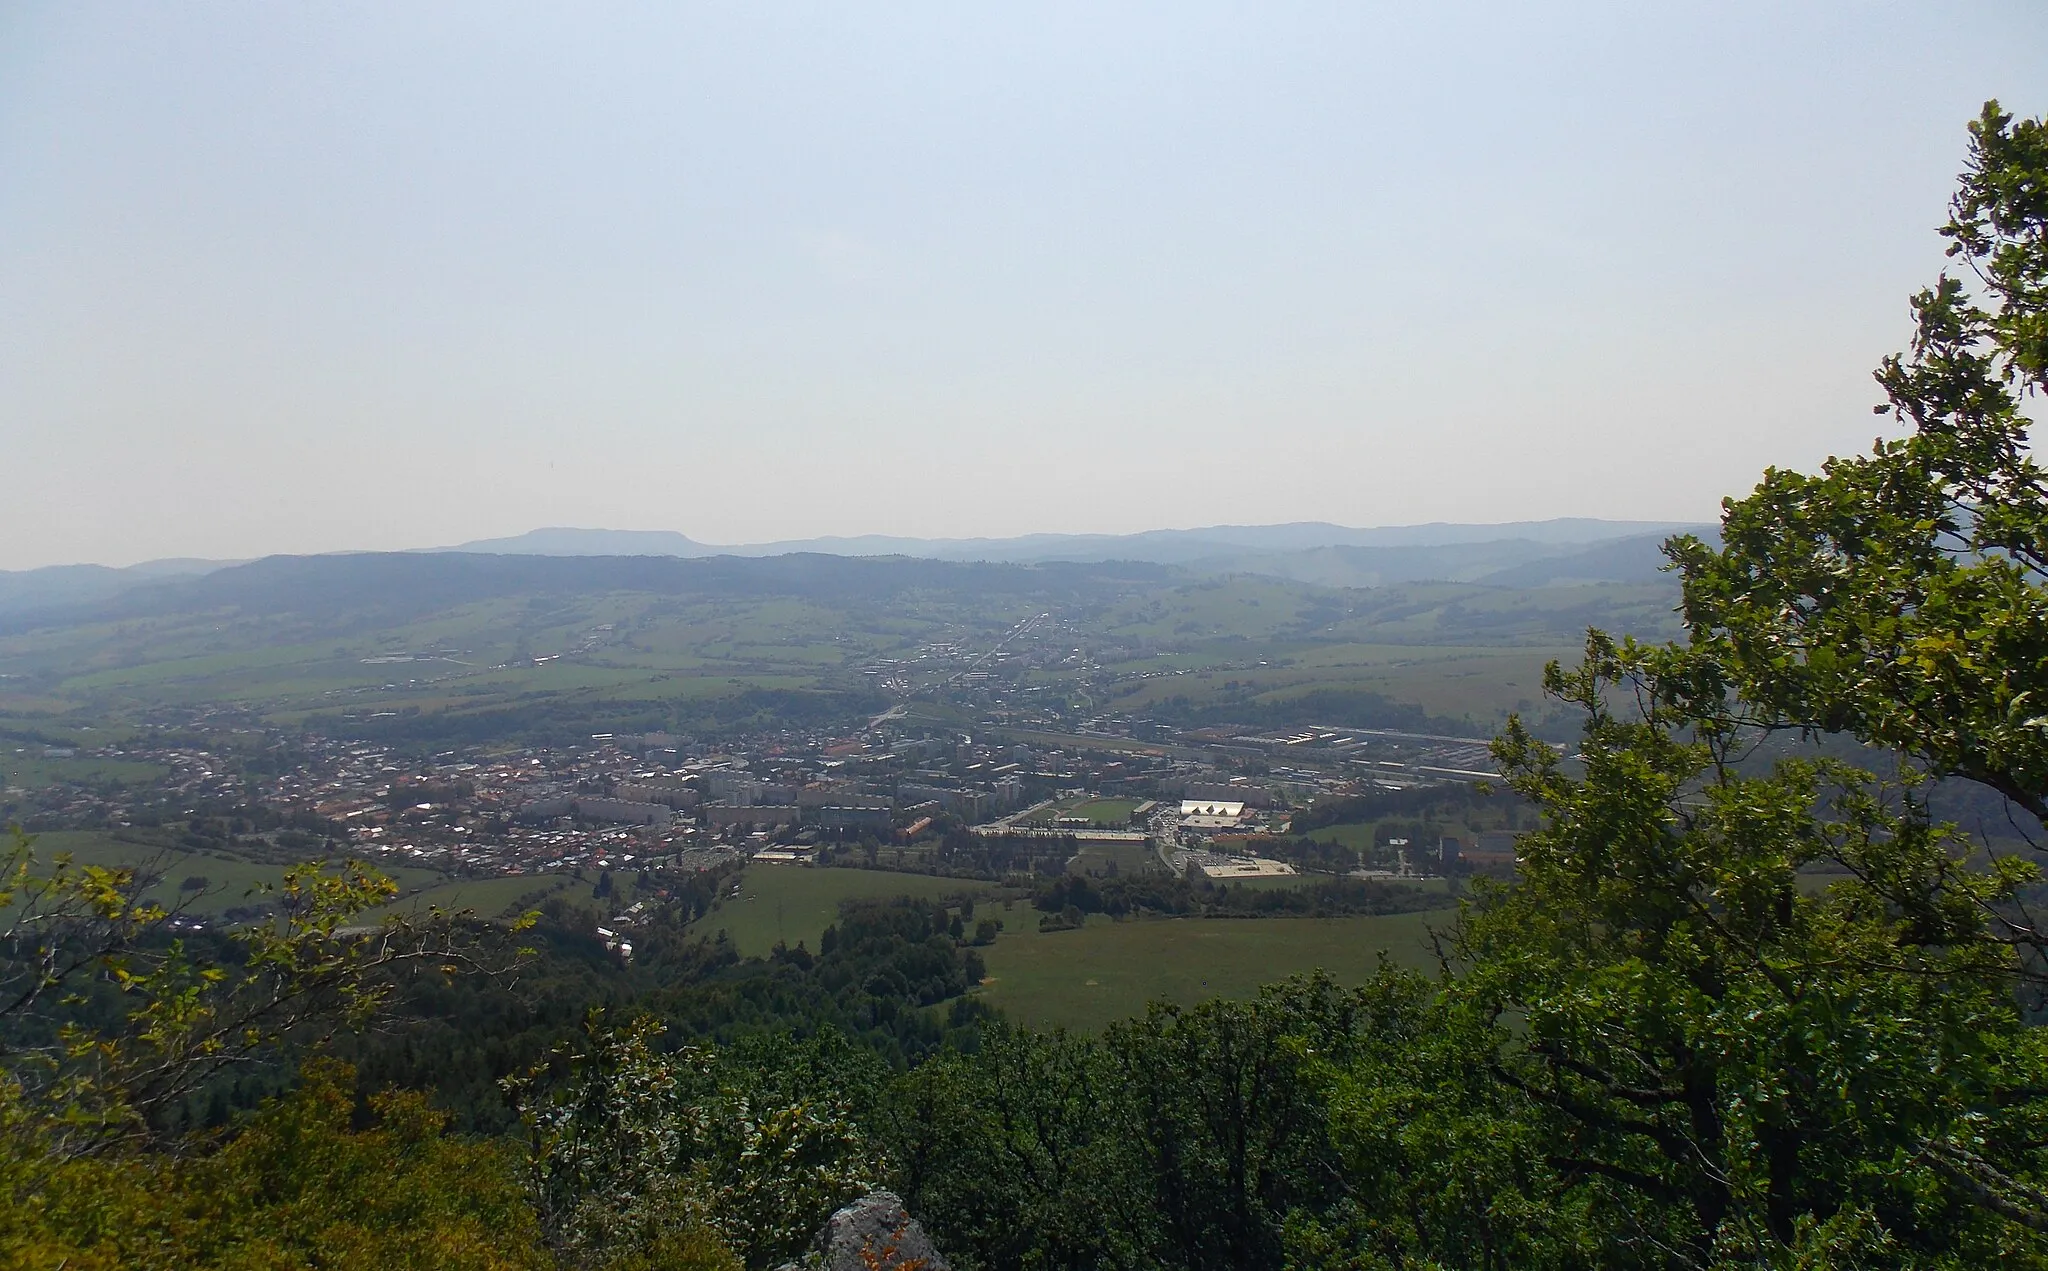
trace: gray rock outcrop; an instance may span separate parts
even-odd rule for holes
[[[779,1271],[950,1271],[950,1266],[934,1247],[919,1223],[907,1213],[899,1196],[886,1191],[875,1191],[834,1212],[820,1230],[814,1250],[800,1263],[788,1263]]]

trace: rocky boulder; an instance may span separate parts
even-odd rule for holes
[[[834,1212],[821,1229],[813,1251],[799,1263],[788,1263],[778,1271],[950,1271],[949,1265],[932,1244],[920,1224],[907,1213],[900,1198],[891,1192],[880,1191],[869,1194]]]

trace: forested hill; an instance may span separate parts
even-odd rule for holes
[[[959,566],[1037,567],[1051,571],[1033,581],[1072,580],[1079,566],[1109,567],[1115,576],[1149,576],[1144,567],[1167,566],[1191,576],[1261,575],[1332,587],[1370,587],[1428,581],[1520,586],[1653,581],[1664,561],[1658,547],[1673,532],[1713,533],[1709,526],[1569,519],[1504,525],[1435,525],[1361,530],[1329,525],[1228,526],[1122,535],[1032,535],[1014,539],[926,540],[865,537],[729,547],[711,547],[671,533],[561,529],[431,551],[269,557],[254,563],[165,559],[119,569],[74,565],[0,573],[0,623],[20,624],[28,614],[44,625],[108,615],[135,616],[222,599],[246,604],[249,588],[289,581],[410,587],[430,578],[451,596],[504,595],[477,587],[696,587],[768,584],[801,589],[874,584],[886,589],[899,579],[917,579],[916,586],[974,587],[1004,574],[961,572]],[[674,568],[682,560],[709,564],[704,573]],[[908,568],[909,562],[943,566],[935,572]],[[780,563],[746,569],[739,560]],[[863,568],[894,560],[892,570]],[[835,561],[861,562],[842,572]]]
[[[385,617],[405,617],[483,600],[520,596],[579,596],[618,592],[700,597],[794,596],[815,599],[884,601],[913,592],[943,592],[960,598],[1037,596],[1067,602],[1106,598],[1135,586],[1156,585],[1175,575],[1169,567],[1140,563],[1018,565],[801,554],[753,559],[730,557],[692,559],[652,556],[569,557],[459,553],[368,553],[324,556],[275,556],[195,577],[135,589],[110,600],[18,616],[14,627],[171,615],[230,608],[252,613],[328,615],[372,610]]]

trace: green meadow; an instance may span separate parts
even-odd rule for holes
[[[504,919],[540,905],[535,893],[574,895],[580,885],[581,899],[590,899],[591,886],[563,875],[547,874],[484,878],[437,879],[426,886],[406,889],[397,900],[371,916],[418,914],[435,908],[456,913],[469,912],[481,919]]]
[[[906,896],[935,899],[963,894],[990,895],[993,885],[966,880],[851,868],[820,868],[791,864],[750,864],[738,875],[738,895],[726,894],[716,910],[691,925],[690,934],[710,936],[723,929],[742,956],[766,956],[779,941],[792,948],[801,943],[814,951],[825,928],[837,922],[841,901]]]
[[[162,765],[146,762],[90,757],[46,758],[41,747],[0,747],[0,787],[12,786],[30,789],[62,783],[96,786],[111,782],[126,785],[144,785],[160,779],[166,772]]]
[[[79,865],[140,869],[160,875],[161,881],[147,893],[149,898],[167,905],[182,901],[187,912],[208,917],[239,906],[263,903],[262,891],[279,885],[288,866],[251,860],[230,851],[195,851],[121,839],[105,831],[48,831],[33,836],[32,848],[39,862],[47,862],[59,854],[67,854]],[[377,868],[397,882],[403,895],[433,889],[448,881],[445,875],[433,870],[379,864]],[[204,883],[187,888],[187,882]],[[533,880],[523,880],[531,890]]]
[[[1079,930],[1039,932],[1037,910],[1020,901],[999,913],[1006,927],[984,953],[988,977],[979,991],[981,998],[1028,1026],[1092,1031],[1139,1013],[1154,999],[1188,1005],[1213,997],[1248,998],[1263,985],[1320,968],[1347,985],[1369,978],[1383,956],[1397,964],[1423,969],[1435,967],[1428,931],[1447,924],[1454,911],[1335,918],[1209,919],[1136,919],[1118,922],[1096,914]]]
[[[1446,923],[1453,911],[1324,919],[1136,919],[1117,923],[1097,914],[1081,930],[1039,932],[1040,913],[1025,900],[996,901],[990,884],[872,870],[753,864],[738,875],[739,893],[690,928],[698,936],[725,931],[743,956],[766,955],[778,941],[815,949],[825,928],[836,921],[841,901],[909,895],[935,899],[979,892],[975,918],[997,917],[1004,925],[994,944],[981,949],[989,976],[979,992],[983,999],[1027,1025],[1092,1030],[1142,1011],[1152,999],[1191,1004],[1215,996],[1246,997],[1266,983],[1322,968],[1344,983],[1359,983],[1374,971],[1382,954],[1403,966],[1434,967],[1427,932]]]

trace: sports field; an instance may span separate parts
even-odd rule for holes
[[[1079,800],[1058,808],[1051,814],[1057,817],[1084,819],[1104,828],[1122,828],[1142,801],[1130,798],[1099,797]]]
[[[933,899],[965,893],[990,894],[991,885],[967,880],[848,868],[818,868],[784,864],[753,864],[739,874],[739,894],[726,896],[717,909],[691,926],[690,934],[708,936],[725,929],[741,956],[766,956],[779,940],[792,948],[801,942],[814,951],[825,928],[837,921],[841,900],[910,896]]]
[[[1250,997],[1262,985],[1321,968],[1348,985],[1361,982],[1375,970],[1382,953],[1397,963],[1427,970],[1434,967],[1427,931],[1449,924],[1451,910],[1380,917],[1237,919],[1154,919],[1113,922],[1098,916],[1080,930],[1042,933],[1037,930],[1038,912],[1020,901],[1009,909],[994,911],[1005,920],[1005,930],[984,954],[988,975],[980,992],[984,999],[1026,1025],[1091,1031],[1139,1013],[1154,999],[1189,1005],[1215,996]]]

